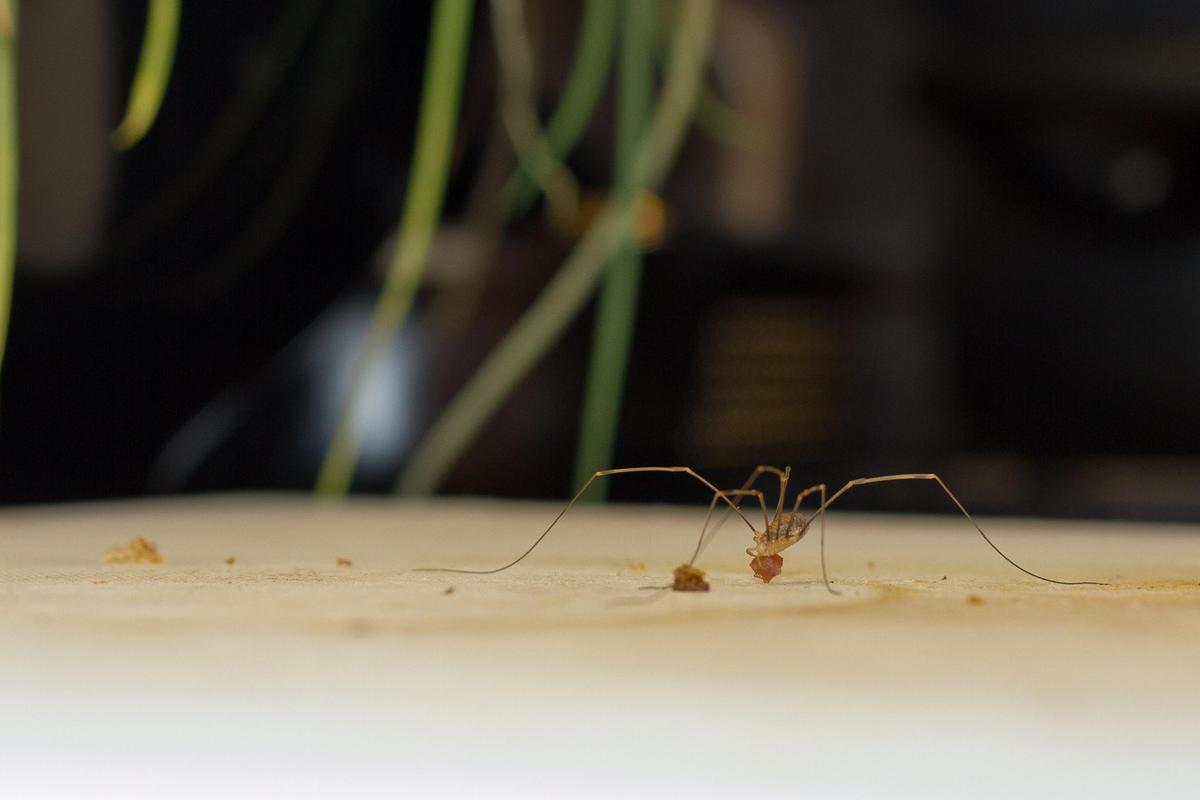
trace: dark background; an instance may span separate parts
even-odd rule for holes
[[[716,95],[757,124],[757,144],[737,148],[693,131],[665,193],[671,233],[648,257],[615,465],[688,463],[721,484],[736,484],[757,462],[791,464],[806,483],[897,471],[940,471],[972,510],[991,513],[1195,518],[1200,511],[1200,359],[1197,129],[1200,125],[1200,6],[1186,2],[786,2],[731,0],[724,3],[709,81]],[[23,503],[189,491],[311,488],[332,424],[333,409],[401,207],[428,27],[425,4],[361,0],[185,4],[174,74],[160,117],[146,140],[124,155],[107,148],[141,44],[143,4],[53,1],[21,4],[21,250],[0,404],[0,502]],[[416,311],[388,361],[355,490],[386,491],[426,426],[543,285],[571,247],[535,209],[508,229],[475,307],[462,301],[460,254],[472,235],[461,222],[495,122],[496,78],[485,4],[479,5],[445,222]],[[444,485],[446,492],[542,498],[567,496],[592,322],[585,316],[512,397]],[[549,1],[529,4],[545,113],[550,111],[570,61],[579,10]],[[281,76],[213,169],[194,172],[239,93],[276,65]],[[569,164],[586,187],[609,183],[612,113],[606,100]],[[946,510],[934,488],[899,483],[864,490],[853,505],[902,510]],[[656,475],[613,484],[614,499],[703,501],[696,485]],[[279,55],[285,25],[296,51]]]

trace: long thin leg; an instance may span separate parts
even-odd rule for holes
[[[782,512],[787,490],[788,483],[790,478],[791,467],[787,465],[780,476],[780,486],[775,515],[777,516]]]
[[[769,513],[766,504],[764,493],[760,490],[743,488],[735,490],[724,490],[714,495],[700,533],[694,553],[686,564],[692,566],[702,551],[705,544],[705,535],[718,501],[725,498],[738,498],[735,504],[740,505],[741,498],[745,496],[755,496],[758,500],[764,517],[764,531],[770,523]],[[716,527],[712,532],[715,536]]]
[[[791,468],[781,469],[777,467],[769,465],[758,465],[750,474],[740,489],[744,490],[751,488],[763,474],[769,473],[778,476],[782,482],[789,473]]]
[[[804,498],[815,493],[821,493],[823,505],[826,489],[826,484],[819,484],[807,488],[801,491],[797,496],[791,510],[793,514],[797,513]]]
[[[1020,571],[1030,576],[1046,582],[1061,585],[1093,585],[1104,586],[1109,584],[1092,581],[1066,581],[1049,578],[1026,569],[1004,553],[987,535],[965,507],[936,473],[910,473],[889,475],[851,480],[821,504],[816,513],[823,516],[826,510],[840,497],[852,488],[868,484],[904,480],[931,480],[936,482],[977,531],[988,545],[1007,562]],[[825,544],[824,529],[822,525],[821,538],[822,566],[823,578],[827,589],[834,594],[838,593],[831,587],[825,565],[824,554]]]
[[[738,495],[733,505],[733,511],[740,510],[741,499],[763,474],[770,473],[779,477],[781,485],[780,499],[777,505],[776,514],[781,509],[787,478],[790,474],[790,467],[783,469],[768,465],[758,465],[750,474],[739,490],[732,490],[726,494]],[[721,516],[717,521],[710,533],[707,528],[718,498],[714,497],[714,501],[710,504],[709,515],[698,539],[697,545],[691,560],[687,563],[693,564],[706,547],[714,538],[728,518],[728,514]],[[766,513],[765,499],[761,501],[764,511],[764,525],[769,527],[770,519]]]
[[[779,477],[782,485],[784,477],[787,473],[787,470],[768,465],[758,465],[751,473],[738,491],[739,493],[749,489],[757,482],[762,475],[768,473],[773,474]],[[711,532],[710,539],[715,536],[724,523],[728,518],[727,514],[720,517],[717,521],[715,526]],[[734,505],[734,510],[740,509],[740,496]]]
[[[839,594],[839,592],[833,590],[829,583],[826,562],[825,539],[825,523],[826,515],[823,510],[828,506],[827,496],[827,492],[825,484],[820,484],[820,490],[821,504],[817,512],[820,517],[820,555],[823,578],[827,590],[834,594]]]
[[[793,516],[797,513],[804,498],[813,493],[820,493],[820,504],[812,519],[820,515],[820,557],[825,585],[828,591],[835,595],[841,593],[831,587],[827,575],[825,552],[825,523],[826,515],[822,513],[827,504],[827,485],[823,483],[806,488],[798,494],[792,508]]]
[[[573,506],[597,478],[616,475],[653,472],[686,474],[694,478],[723,499],[742,519],[753,532],[754,527],[733,501],[713,484],[689,467],[677,466],[650,467],[634,467],[600,470],[593,474],[559,513],[544,532],[518,557],[504,566],[488,570],[473,570],[449,568],[419,568],[415,571],[431,571],[470,574],[494,574],[509,569],[522,561],[541,543],[560,520]]]

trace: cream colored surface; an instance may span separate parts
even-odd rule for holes
[[[1025,566],[1055,577],[1112,581],[1109,587],[1062,587],[1039,583],[1004,564],[962,519],[833,514],[829,530],[830,568],[844,595],[831,597],[821,585],[814,540],[786,552],[783,575],[767,587],[752,578],[743,553],[749,533],[732,519],[700,562],[713,584],[707,595],[657,590],[693,546],[703,509],[581,508],[571,512],[540,549],[518,567],[490,577],[411,571],[418,566],[496,567],[524,549],[556,513],[557,506],[473,501],[425,503],[358,501],[331,508],[300,498],[249,497],[128,503],[3,512],[0,524],[0,788],[124,796],[277,794],[328,797],[333,792],[585,796],[770,793],[828,796],[1008,796],[1014,792],[1104,795],[1191,790],[1200,782],[1200,528],[1143,525],[983,520],[999,545]],[[103,551],[138,535],[158,543],[163,565],[105,565]]]

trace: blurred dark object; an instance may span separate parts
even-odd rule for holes
[[[1178,2],[1018,2],[982,7],[930,0],[853,0],[839,4],[730,0],[724,5],[711,76],[713,94],[754,122],[732,143],[693,135],[666,195],[674,237],[648,257],[616,466],[688,463],[723,485],[737,485],[756,463],[792,464],[803,481],[831,483],[890,471],[938,470],[975,512],[1188,518],[1200,515],[1200,421],[1190,408],[1200,391],[1195,217],[1199,198],[1200,6]],[[169,491],[310,487],[372,279],[369,267],[398,210],[423,54],[426,9],[365,1],[323,4],[287,78],[238,154],[185,217],[132,250],[120,251],[122,223],[179,169],[282,16],[274,3],[185,7],[178,76],[156,131],[114,170],[109,244],[67,280],[21,273],[4,385],[0,446],[7,502]],[[376,447],[355,488],[385,492],[416,439],[533,298],[568,248],[533,214],[519,223],[487,265],[478,312],[447,333],[432,312],[456,279],[454,245],[470,185],[482,168],[494,83],[485,34],[471,64],[468,111],[440,254],[409,332],[393,353],[367,436]],[[447,492],[549,497],[567,495],[591,320],[581,319],[499,412],[444,486]],[[300,166],[308,178],[283,233],[235,270],[204,272],[264,218],[256,215]],[[572,6],[547,2],[530,33],[545,48],[543,113],[560,87],[578,19]],[[604,185],[611,175],[611,110],[605,105],[569,164],[588,186]],[[857,493],[850,506],[947,511],[937,488],[891,484]],[[613,482],[617,499],[703,501],[692,483],[645,476]],[[117,17],[120,87],[136,56],[141,14],[122,8]]]
[[[132,73],[144,25],[145,4],[102,4],[108,24],[95,25],[95,14],[54,13],[64,2],[30,4],[22,10],[22,37],[40,48],[21,47],[21,109],[38,107],[77,74],[85,87],[92,72],[109,78],[107,119],[67,103],[54,117],[26,114],[22,120],[22,234],[0,423],[1,499],[22,502],[142,494],[151,464],[170,436],[206,403],[232,384],[249,381],[356,278],[365,277],[370,257],[396,215],[423,54],[424,11],[364,0],[294,0],[290,3],[185,4],[175,71],[160,117],[146,139],[126,155],[112,154],[107,143]],[[174,182],[205,145],[235,96],[272,55],[266,48],[282,19],[309,5],[314,16],[278,86],[264,100],[256,118],[208,180],[200,183],[175,215],[130,228],[131,218],[163,202]],[[50,252],[30,230],[64,229],[64,204],[75,202],[69,191],[39,192],[28,178],[65,171],[103,177],[82,190],[99,197],[103,235],[78,235],[79,247]],[[66,137],[85,138],[97,144],[69,161],[38,162],[72,148]],[[72,48],[75,26],[85,25],[90,48]],[[59,58],[57,70],[37,70],[38,58]],[[239,242],[257,250],[248,261],[235,252]],[[107,161],[81,168],[83,156]],[[301,167],[306,181],[294,183]]]

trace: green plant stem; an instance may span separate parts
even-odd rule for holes
[[[393,340],[408,313],[422,277],[429,250],[443,204],[459,110],[473,9],[472,0],[436,0],[433,11],[413,160],[403,210],[392,258],[366,333],[356,355],[331,442],[324,458],[316,486],[319,496],[344,496],[351,484],[359,447],[358,412],[363,388],[389,342]]]
[[[550,348],[583,307],[602,274],[608,260],[628,235],[636,198],[618,196],[612,199],[531,307],[492,352],[430,429],[398,482],[397,490],[406,494],[427,494],[433,491],[508,394]],[[680,20],[675,30],[663,88],[650,128],[641,141],[631,167],[632,183],[652,190],[660,186],[674,162],[688,126],[707,61],[715,12],[715,0],[690,0],[680,6]]]
[[[16,32],[16,21],[15,17],[17,0],[0,0],[0,38],[9,39],[15,38]]]
[[[487,170],[482,170],[471,197],[496,183],[502,188],[489,190],[485,203],[470,201],[466,216],[467,223],[481,232],[480,241],[486,242],[466,271],[471,277],[454,290],[440,292],[435,318],[442,321],[443,330],[459,330],[473,317],[483,295],[487,279],[486,261],[490,258],[505,226],[514,218],[526,212],[541,190],[554,189],[547,193],[547,212],[553,222],[563,222],[568,215],[573,228],[578,196],[577,182],[562,160],[578,142],[606,85],[620,4],[614,0],[586,0],[575,56],[561,96],[547,126],[543,128],[536,114],[532,89],[522,99],[532,125],[529,144],[518,144],[510,120],[505,118],[502,133],[517,148],[518,169],[510,175],[501,174],[495,183]],[[502,104],[513,94],[503,84],[508,82],[503,46],[508,41],[497,28],[497,57],[501,62]],[[522,43],[528,48],[528,37],[522,34]],[[490,142],[485,152],[495,153]],[[527,85],[534,85],[531,75]]]
[[[261,118],[271,96],[282,83],[294,65],[300,48],[315,23],[320,4],[317,0],[293,0],[281,16],[253,68],[239,84],[235,95],[223,110],[209,133],[162,190],[151,195],[137,210],[130,214],[114,237],[121,256],[126,257],[155,236],[170,222],[180,217],[247,138],[252,127]]]
[[[0,32],[0,366],[3,362],[9,325],[16,253],[18,198],[18,171],[17,42],[18,0],[0,0],[3,28]]]
[[[576,55],[559,102],[537,142],[522,155],[518,171],[506,182],[501,194],[501,204],[504,218],[511,219],[526,212],[538,196],[539,183],[535,177],[551,172],[574,147],[582,135],[603,92],[608,76],[620,5],[616,0],[587,0],[581,24]]]
[[[131,148],[146,135],[156,118],[170,78],[175,54],[182,0],[150,0],[143,43],[124,118],[112,134],[113,145],[118,151]]]
[[[549,216],[566,226],[574,219],[577,204],[578,188],[574,177],[547,144],[537,115],[534,97],[534,64],[533,49],[527,33],[524,12],[524,0],[491,0],[491,24],[500,74],[500,117],[511,144],[521,160],[530,164],[529,176],[534,180],[545,197]]]
[[[635,322],[642,268],[642,253],[629,237],[616,251],[605,273],[597,304],[590,362],[581,416],[580,435],[575,465],[573,485],[582,485],[599,469],[610,467],[620,415]],[[636,198],[639,188],[630,169],[636,146],[650,116],[653,83],[656,4],[653,0],[626,0],[618,70],[617,121],[615,156],[615,184],[618,195],[625,199]],[[608,485],[605,481],[589,497],[596,501],[605,499]]]
[[[770,128],[757,119],[750,117],[726,103],[711,87],[706,87],[698,102],[696,113],[696,128],[718,144],[733,149],[754,153],[768,152],[775,144],[772,138]]]

